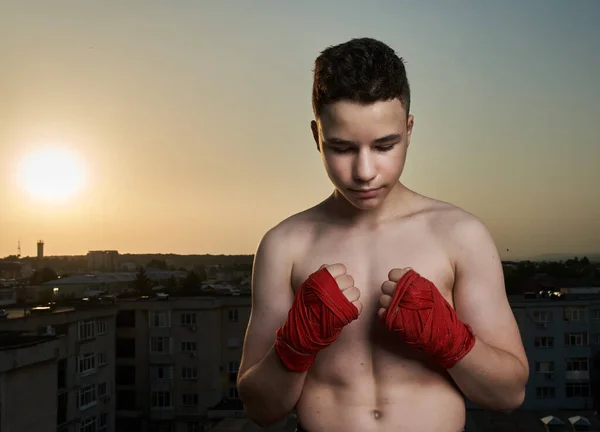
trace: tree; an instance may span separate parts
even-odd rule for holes
[[[201,281],[196,272],[190,271],[185,278],[182,283],[181,288],[181,294],[196,294],[200,291],[201,287]]]
[[[168,266],[165,260],[151,259],[153,260],[149,261],[146,267],[149,268],[154,268],[160,270],[168,270]]]
[[[203,282],[207,280],[207,273],[204,266],[200,265],[198,265],[193,270],[196,274],[200,281],[201,282]]]
[[[167,291],[170,292],[175,292],[178,288],[179,285],[177,280],[173,275],[166,281],[165,286]]]
[[[147,294],[151,292],[152,288],[152,284],[146,273],[145,269],[142,267],[140,267],[136,275],[136,279],[134,281],[134,286],[135,290],[142,294]]]
[[[46,282],[58,279],[57,273],[52,269],[48,267],[45,267],[37,271],[35,271],[31,279],[31,285],[40,285]]]

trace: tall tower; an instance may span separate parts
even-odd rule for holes
[[[37,244],[37,257],[38,261],[41,261],[43,259],[44,255],[44,243],[41,239]]]

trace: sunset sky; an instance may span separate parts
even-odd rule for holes
[[[20,240],[23,255],[35,255],[36,240],[44,240],[47,255],[84,254],[93,249],[115,249],[122,253],[252,254],[264,232],[281,220],[324,199],[332,190],[312,140],[310,91],[314,58],[327,46],[365,35],[386,41],[405,59],[412,88],[415,127],[403,182],[419,192],[460,206],[480,217],[490,229],[505,260],[555,252],[600,253],[600,0],[456,1],[148,1],[139,1],[2,1],[0,9],[0,258],[15,253]],[[63,164],[62,154],[76,159],[73,170]]]

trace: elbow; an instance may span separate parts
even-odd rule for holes
[[[244,409],[244,413],[247,419],[251,420],[254,423],[261,428],[264,429],[270,428],[286,417],[279,418],[271,416],[266,416],[262,414],[255,413],[245,408]]]
[[[503,413],[509,414],[517,410],[521,407],[524,402],[525,398],[525,389],[522,389],[522,391],[516,393],[513,397],[509,398],[505,402],[499,411],[505,412]]]
[[[286,417],[287,413],[279,413],[279,416],[277,413],[266,411],[268,410],[257,409],[251,405],[247,404],[242,400],[243,404],[244,413],[245,417],[253,422],[261,428],[265,429],[270,427],[276,424],[282,420]]]
[[[267,428],[272,426],[282,420],[287,416],[288,412],[282,409],[277,409],[273,404],[268,401],[261,401],[261,396],[248,387],[242,379],[238,383],[238,393],[243,405],[243,409],[245,417],[255,423],[261,428]]]
[[[509,394],[499,395],[496,398],[483,400],[478,403],[476,403],[482,407],[492,411],[501,412],[506,414],[510,414],[520,408],[524,402],[525,398],[525,390],[524,387],[521,391],[511,392]]]

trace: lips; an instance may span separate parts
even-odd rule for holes
[[[356,195],[361,198],[371,198],[377,196],[381,188],[374,188],[370,189],[363,189],[359,190],[351,189],[352,192]]]

